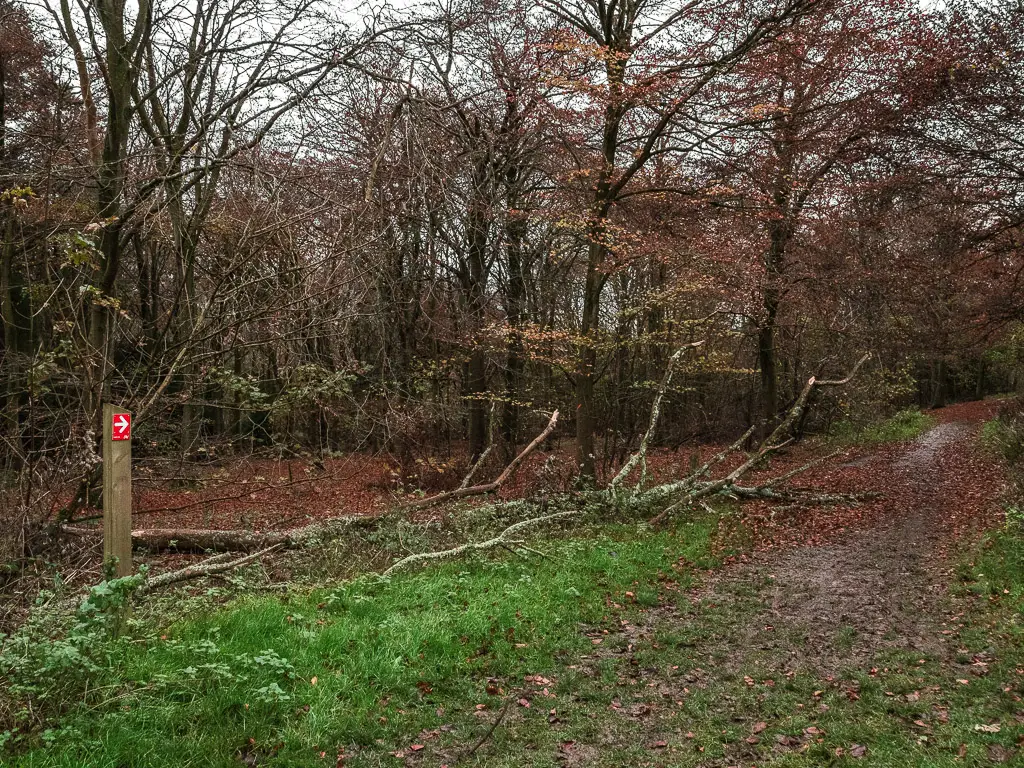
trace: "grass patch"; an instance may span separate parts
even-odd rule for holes
[[[98,669],[48,725],[50,730],[8,739],[7,766],[406,766],[656,766],[915,766],[943,768],[1019,760],[1020,723],[1024,715],[1024,539],[1008,529],[992,533],[968,554],[957,571],[954,620],[946,625],[952,657],[934,658],[917,651],[889,650],[834,674],[800,665],[801,645],[777,628],[760,632],[771,583],[728,576],[711,595],[689,591],[696,568],[710,567],[718,521],[709,517],[660,533],[629,526],[594,528],[584,537],[543,543],[552,559],[488,558],[452,562],[394,578],[361,578],[333,589],[274,597],[249,597],[163,625],[138,616],[127,636],[111,644]],[[857,630],[846,625],[834,628],[836,647],[853,646]],[[465,752],[487,734],[485,742],[470,756]]]
[[[1007,413],[985,422],[982,427],[979,438],[983,448],[1002,458],[1007,464],[1011,471],[1020,473],[1017,466],[1024,458],[1024,426],[1019,415]]]
[[[636,611],[659,604],[665,590],[689,579],[680,563],[714,564],[709,554],[716,521],[707,519],[681,525],[673,532],[637,534],[636,526],[605,528],[592,538],[559,541],[546,546],[551,559],[504,558],[462,561],[388,579],[362,578],[329,591],[281,597],[251,597],[164,627],[138,619],[130,636],[111,644],[86,683],[65,691],[50,689],[36,707],[62,694],[66,710],[43,731],[22,737],[18,732],[7,732],[8,766],[237,766],[240,760],[263,765],[320,766],[344,753],[348,765],[400,764],[390,753],[408,749],[416,738],[466,745],[479,732],[482,712],[489,716],[527,675],[550,675],[595,645],[581,629],[605,625],[612,601]]]
[[[843,421],[833,426],[830,437],[836,442],[843,444],[856,444],[873,445],[910,440],[916,438],[936,425],[935,418],[915,409],[901,410],[886,420],[865,425],[858,425],[850,421]]]

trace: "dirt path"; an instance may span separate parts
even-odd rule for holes
[[[948,614],[945,599],[949,577],[946,549],[964,522],[964,499],[972,496],[963,486],[965,458],[976,452],[976,422],[948,421],[937,425],[894,457],[885,452],[864,457],[856,464],[886,496],[874,524],[858,530],[846,531],[825,544],[795,548],[756,557],[752,563],[722,573],[698,599],[726,605],[740,597],[760,603],[751,620],[749,610],[736,613],[747,618],[730,632],[730,645],[739,653],[732,663],[743,664],[752,652],[768,655],[787,672],[811,670],[832,675],[844,668],[861,667],[883,648],[913,649],[937,658],[947,655],[942,630]]]
[[[1024,667],[1009,653],[1004,668],[996,637],[973,623],[978,593],[950,589],[961,577],[962,554],[976,541],[976,534],[995,525],[1003,479],[998,464],[980,448],[978,433],[998,403],[957,404],[936,414],[939,423],[915,441],[852,451],[843,464],[827,466],[810,482],[819,489],[879,490],[884,497],[858,508],[743,507],[741,527],[760,526],[752,557],[740,555],[681,599],[668,595],[634,622],[621,621],[615,641],[605,640],[580,662],[590,685],[615,692],[611,707],[617,718],[601,718],[601,728],[564,751],[559,765],[643,765],[694,768],[747,768],[777,764],[791,766],[848,765],[866,756],[864,764],[933,766],[980,765],[1014,759],[1024,744],[1012,735],[1024,720],[1015,678]],[[630,745],[651,745],[639,760],[625,758]]]

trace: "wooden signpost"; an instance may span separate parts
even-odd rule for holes
[[[132,571],[131,512],[132,501],[131,480],[131,413],[110,404],[103,404],[104,433],[103,438],[103,506],[104,534],[104,564],[116,560],[114,572],[117,577],[128,576]]]

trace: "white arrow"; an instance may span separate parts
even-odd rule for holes
[[[122,434],[128,429],[130,422],[126,419],[124,414],[118,414],[115,420],[114,425],[118,433]]]

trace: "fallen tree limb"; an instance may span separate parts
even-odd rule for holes
[[[725,492],[738,498],[751,499],[761,499],[784,502],[801,502],[807,504],[854,504],[878,498],[882,495],[877,492],[824,493],[814,489],[804,489],[776,490],[768,486],[747,487],[741,486],[729,486]]]
[[[488,483],[479,484],[474,486],[463,487],[405,504],[403,508],[410,509],[425,508],[465,497],[495,493],[513,476],[520,466],[531,453],[538,448],[554,429],[557,423],[559,411],[555,410],[552,414],[546,426],[522,452],[514,458],[496,479]]]
[[[522,546],[522,542],[510,537],[527,528],[557,519],[564,519],[583,515],[583,510],[573,510],[520,521],[508,527],[494,538],[479,542],[471,542],[446,550],[414,554],[399,560],[382,573],[386,576],[397,570],[418,562],[442,560],[471,551],[480,551],[503,546]]]
[[[240,558],[233,560],[227,560],[221,556],[216,556],[204,562],[188,566],[179,570],[161,574],[146,580],[135,594],[141,596],[157,589],[191,579],[223,573],[254,561],[265,555],[283,548],[284,544],[276,544]]]
[[[480,455],[468,471],[458,489],[463,490],[470,487],[470,483],[478,470],[483,464],[493,450],[494,444],[492,440]]]
[[[732,444],[691,473],[688,479],[695,482],[709,472],[711,468],[725,460],[728,456],[737,451],[746,443],[758,426],[754,424],[743,435]]]
[[[370,527],[378,525],[378,519],[370,516],[345,516],[321,521],[298,529],[260,532],[240,530],[192,529],[139,529],[131,531],[133,547],[154,553],[171,552],[251,552],[276,545],[289,546],[300,546],[338,527]],[[102,528],[64,527],[64,532],[75,536],[102,536]]]
[[[495,401],[491,401],[488,434],[488,445],[472,465],[463,479],[459,486],[459,490],[469,487],[473,478],[484,463],[494,448]]]
[[[768,488],[777,485],[790,479],[823,463],[844,453],[847,449],[840,449],[829,454],[817,458],[793,470],[778,477],[772,479],[765,483],[763,487]]]
[[[680,347],[669,359],[664,375],[653,402],[648,427],[636,452],[632,454],[610,483],[608,490],[614,495],[617,491],[619,486],[630,474],[638,464],[642,465],[640,485],[644,483],[646,475],[646,460],[649,443],[652,438],[660,416],[661,403],[670,385],[675,366],[685,350],[701,346],[705,342],[701,340]]]
[[[753,427],[738,441],[680,482],[659,490],[662,494],[672,496],[682,491],[682,497],[649,520],[652,525],[656,525],[675,510],[710,496],[722,493],[740,496],[737,483],[748,473],[762,463],[771,455],[792,442],[791,429],[800,419],[806,410],[810,396],[817,387],[841,386],[849,382],[869,358],[870,354],[864,354],[844,378],[836,380],[818,380],[815,376],[809,379],[794,403],[782,420],[762,442],[754,453],[728,474],[714,481],[700,481],[701,477],[712,465],[721,461],[739,447],[753,431]],[[816,465],[819,461],[814,461],[782,477],[770,480],[754,489],[766,493],[776,484]],[[761,498],[770,498],[762,494]]]
[[[296,531],[254,532],[238,530],[170,529],[141,529],[132,531],[133,547],[156,552],[175,551],[179,552],[232,551],[250,552],[276,545],[293,545],[303,529]]]

